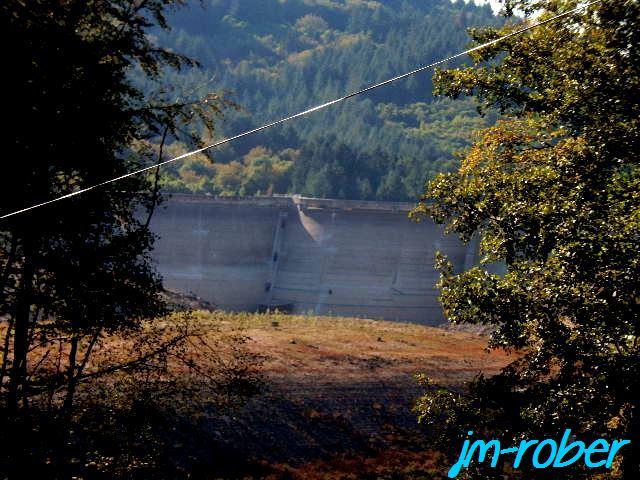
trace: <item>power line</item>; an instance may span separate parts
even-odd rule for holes
[[[259,132],[345,101],[353,97],[366,93],[397,81],[406,78],[477,51],[483,49],[524,33],[540,26],[554,22],[586,8],[602,0],[593,0],[565,12],[556,15],[545,20],[534,23],[498,38],[456,54],[389,79],[350,93],[344,96],[281,119],[224,139],[211,144],[191,151],[170,159],[154,164],[67,194],[2,215],[0,219],[5,219],[17,215],[54,203],[77,196],[112,183],[146,172],[183,159],[236,140]]]

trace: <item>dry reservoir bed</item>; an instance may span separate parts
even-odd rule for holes
[[[249,338],[247,347],[263,357],[263,371],[266,379],[264,391],[235,414],[214,421],[220,439],[232,450],[242,449],[244,453],[274,463],[301,465],[305,462],[330,459],[337,453],[351,452],[361,456],[365,452],[383,451],[390,448],[397,436],[418,433],[416,416],[410,409],[420,390],[413,376],[420,371],[439,384],[460,385],[482,372],[488,375],[494,374],[512,359],[502,351],[486,351],[487,337],[477,334],[403,323],[346,318],[277,315],[225,314],[223,329],[240,327]]]

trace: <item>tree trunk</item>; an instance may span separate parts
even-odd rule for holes
[[[17,293],[16,304],[14,318],[14,327],[13,364],[9,374],[10,379],[7,400],[7,407],[9,412],[13,413],[17,412],[19,405],[19,390],[26,388],[25,382],[27,369],[27,358],[29,346],[29,324],[30,322],[33,292],[34,267],[32,259],[32,250],[29,243],[25,242],[23,256],[24,254],[24,262],[22,269],[19,289]]]
[[[9,251],[7,255],[7,259],[0,275],[0,302],[4,303],[5,295],[6,283],[13,266],[13,264],[17,247],[17,240],[15,235],[12,235],[11,244]]]
[[[5,376],[7,372],[8,362],[8,355],[13,327],[14,320],[12,316],[8,323],[3,346],[2,365],[0,371],[0,388],[3,388]]]
[[[13,263],[17,247],[16,235],[12,235],[11,246],[7,256],[6,262],[2,269],[2,274],[0,274],[0,303],[5,303],[5,298],[6,282],[13,267]],[[0,371],[0,388],[4,387],[4,381],[8,365],[8,355],[10,344],[14,321],[13,315],[11,316],[8,323],[3,345],[2,364]]]
[[[79,340],[77,335],[72,338],[69,356],[69,361],[67,371],[67,390],[63,407],[64,415],[66,419],[70,419],[72,413],[74,396],[77,383],[76,378],[76,362]]]
[[[167,137],[169,130],[170,125],[168,123],[164,129],[162,135],[158,153],[157,167],[156,167],[154,175],[154,183],[152,188],[152,192],[151,203],[145,224],[145,228],[149,228],[156,207],[158,203],[158,199],[160,187],[159,180],[160,182],[160,163],[162,162],[163,152],[164,147]]]

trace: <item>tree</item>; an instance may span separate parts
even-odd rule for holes
[[[159,160],[166,137],[187,134],[188,125],[198,120],[211,130],[211,117],[220,111],[218,97],[208,96],[203,103],[190,100],[165,101],[167,94],[148,99],[132,77],[133,72],[157,82],[165,69],[178,69],[194,64],[189,59],[155,46],[147,34],[152,26],[166,28],[165,9],[181,5],[182,0],[71,0],[62,2],[9,0],[0,5],[0,27],[13,44],[4,60],[14,69],[5,86],[9,94],[4,111],[10,120],[4,130],[3,186],[0,196],[3,214],[125,174],[156,159],[149,142],[160,141]],[[142,213],[152,212],[160,197],[152,179],[136,176],[111,184],[85,195],[3,220],[0,224],[0,316],[7,318],[0,383],[3,437],[11,430],[18,435],[12,440],[13,452],[21,452],[20,435],[27,431],[18,424],[29,418],[31,398],[47,388],[64,400],[60,410],[65,418],[71,413],[75,391],[94,346],[104,334],[137,330],[142,320],[166,313],[160,280],[148,256],[154,240]],[[37,366],[30,364],[30,351],[55,342],[65,342],[66,373],[41,384],[34,375]]]
[[[384,200],[393,201],[401,200],[405,197],[404,192],[404,187],[401,176],[393,169],[392,171],[383,177],[377,192],[377,197]]]
[[[243,157],[244,167],[244,172],[245,178],[241,189],[242,195],[247,195],[281,193],[285,193],[287,188],[289,173],[292,162],[281,159],[278,155],[274,155],[271,151],[263,147],[256,147]]]
[[[303,192],[303,194],[314,197],[327,198],[331,197],[332,187],[329,170],[326,166],[319,170],[309,173],[307,177]]]
[[[456,449],[467,430],[491,432],[501,438],[539,437],[569,428],[580,438],[606,437],[632,439],[631,447],[621,453],[624,461],[614,474],[630,479],[640,476],[640,248],[640,166],[638,162],[640,131],[640,3],[634,0],[604,0],[560,22],[551,23],[475,53],[471,67],[436,72],[436,92],[450,96],[474,95],[482,108],[499,108],[504,118],[482,134],[464,156],[458,172],[439,175],[430,183],[414,217],[430,216],[467,241],[478,235],[483,262],[503,262],[507,271],[502,275],[492,274],[482,265],[461,273],[453,272],[446,258],[439,258],[441,300],[446,316],[451,322],[493,325],[491,347],[518,351],[516,358],[499,376],[476,379],[467,395],[431,387],[416,405],[422,421],[440,420],[441,432]],[[574,0],[551,1],[508,0],[505,7],[508,14],[517,9],[546,18],[580,4]],[[503,28],[472,30],[473,39],[479,43],[513,31],[515,24]],[[558,472],[536,471],[536,478],[557,477]]]

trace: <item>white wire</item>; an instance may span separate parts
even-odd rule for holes
[[[583,4],[575,8],[541,21],[529,25],[506,35],[440,60],[354,92],[348,94],[344,96],[281,119],[224,139],[178,156],[125,174],[67,194],[2,215],[0,219],[4,219],[57,202],[77,196],[101,187],[183,159],[236,140],[256,133],[323,109],[357,96],[448,62],[493,45],[538,27],[558,20],[600,2],[602,0],[595,0]]]

